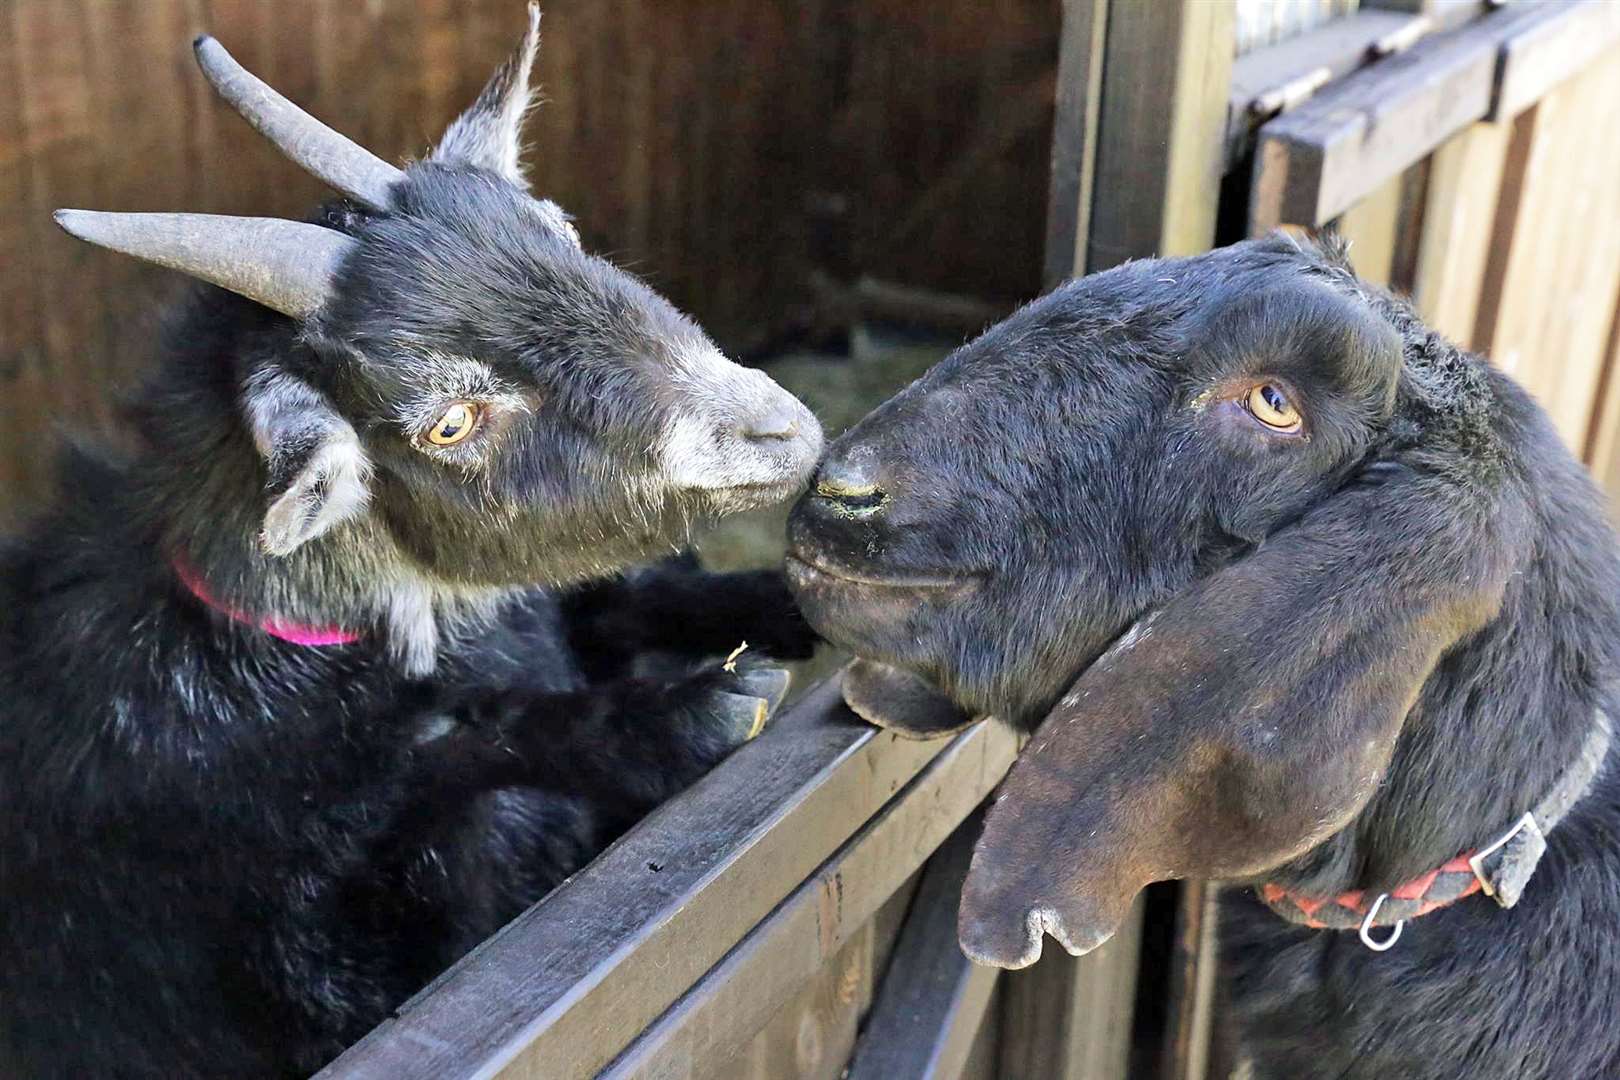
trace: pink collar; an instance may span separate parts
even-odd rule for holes
[[[326,646],[356,643],[362,636],[357,632],[337,627],[319,627],[302,625],[274,616],[253,616],[219,601],[206,586],[197,572],[183,556],[176,554],[171,560],[171,566],[179,579],[198,601],[238,623],[254,627],[279,639],[302,646]]]

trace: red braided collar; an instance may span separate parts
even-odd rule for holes
[[[1482,891],[1504,909],[1515,906],[1547,847],[1546,835],[1588,791],[1602,769],[1611,745],[1612,725],[1603,710],[1595,710],[1592,728],[1575,760],[1541,800],[1495,840],[1477,851],[1464,853],[1436,868],[1383,894],[1358,889],[1327,898],[1310,898],[1269,882],[1259,886],[1259,896],[1276,914],[1291,922],[1315,929],[1358,929],[1363,944],[1378,952],[1393,946],[1406,922]],[[1377,941],[1368,932],[1375,927],[1392,928],[1388,936]]]
[[[1476,853],[1466,853],[1385,893],[1373,925],[1381,926],[1421,916],[1481,891],[1483,884],[1470,861]],[[1267,882],[1260,887],[1261,898],[1283,917],[1314,929],[1350,929],[1362,926],[1379,898],[1378,894],[1369,895],[1366,890],[1354,890],[1329,898],[1310,898]]]
[[[178,578],[195,598],[206,606],[241,624],[254,627],[279,639],[302,646],[326,646],[355,643],[362,638],[358,632],[338,627],[307,626],[276,616],[257,616],[246,613],[220,601],[207,587],[196,570],[183,556],[176,554],[171,558],[171,566]]]

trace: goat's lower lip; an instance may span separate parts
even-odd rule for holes
[[[947,589],[967,585],[973,576],[933,574],[908,574],[878,577],[843,568],[835,568],[795,552],[788,552],[786,559],[787,576],[796,584],[803,585],[819,580],[832,579],[840,582],[880,588]]]
[[[776,502],[786,501],[803,488],[803,481],[780,481],[778,482],[752,482],[716,487],[695,487],[688,489],[692,494],[714,498],[741,497]]]

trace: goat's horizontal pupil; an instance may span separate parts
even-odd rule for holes
[[[446,410],[430,432],[428,437],[430,441],[440,445],[448,445],[460,440],[475,420],[477,415],[474,407],[466,403],[457,403]]]

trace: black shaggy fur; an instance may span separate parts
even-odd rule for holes
[[[1241,886],[1270,880],[1310,897],[1389,889],[1491,841],[1549,792],[1592,730],[1596,708],[1618,715],[1620,558],[1600,497],[1542,412],[1514,382],[1425,329],[1406,305],[1356,281],[1339,252],[1277,237],[1193,258],[1139,262],[1064,286],[975,340],[834,443],[815,490],[794,512],[790,569],[809,620],[832,640],[930,680],[962,705],[1040,727],[991,813],[964,894],[960,931],[969,955],[1008,967],[1033,961],[1044,930],[1078,952],[1105,941],[1142,885],[1175,876],[1233,881],[1222,927],[1232,1011],[1258,1077],[1566,1080],[1620,1075],[1620,772],[1613,763],[1549,838],[1550,848],[1519,904],[1509,911],[1478,895],[1412,922],[1392,952],[1373,954],[1350,932],[1302,929],[1280,920]],[[1251,388],[1276,386],[1304,417],[1300,434],[1270,431],[1246,403]]]
[[[639,282],[586,253],[556,207],[530,197],[510,169],[521,107],[487,97],[460,125],[458,141],[491,159],[443,154],[407,170],[385,211],[334,205],[320,221],[358,239],[324,308],[301,325],[215,288],[200,290],[174,322],[154,379],[129,413],[142,448],[128,457],[79,448],[66,457],[58,506],[26,534],[0,545],[0,1077],[307,1076],[387,1015],[389,1010],[748,736],[781,683],[719,662],[741,639],[804,656],[812,641],[777,574],[709,575],[678,561],[618,579],[615,573],[681,546],[691,521],[791,496],[811,471],[821,443],[812,417],[760,374],[726,363],[697,327]],[[231,609],[358,631],[358,643],[295,645],[205,605],[176,575],[178,557]],[[445,449],[423,439],[448,404],[471,400],[482,409],[473,435]],[[770,430],[757,435],[744,408],[773,410]]]

